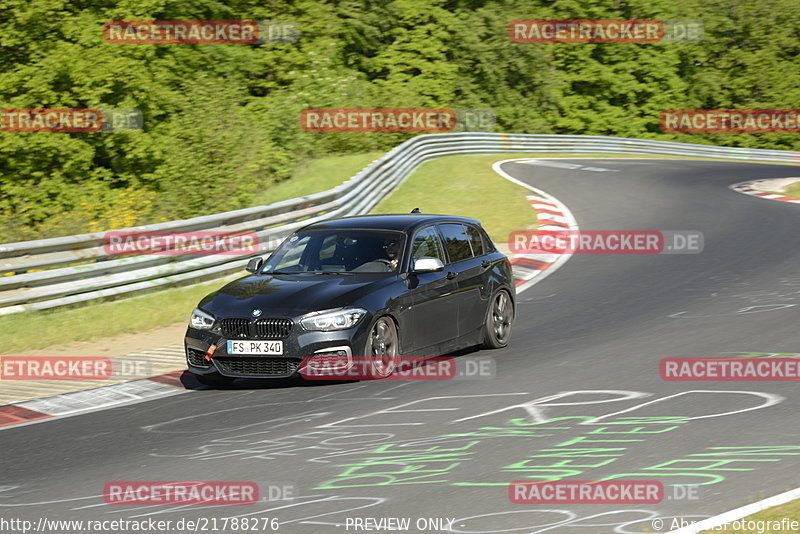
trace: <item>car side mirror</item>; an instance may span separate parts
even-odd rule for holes
[[[444,265],[440,259],[431,257],[423,257],[418,259],[414,263],[413,272],[417,273],[430,272],[443,271]]]
[[[246,271],[252,273],[257,273],[260,269],[263,264],[263,257],[254,257],[249,260],[246,267]]]

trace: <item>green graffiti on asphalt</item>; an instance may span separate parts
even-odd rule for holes
[[[554,432],[576,430],[574,424],[596,419],[588,416],[569,416],[533,423],[524,419],[511,419],[503,426],[481,427],[471,432],[447,434],[408,442],[385,444],[363,453],[359,461],[339,465],[343,470],[332,479],[324,482],[314,489],[340,489],[344,488],[417,484],[447,484],[455,486],[506,486],[513,480],[555,481],[570,477],[585,476],[588,471],[611,465],[623,458],[632,446],[681,427],[681,417],[631,417],[608,423],[499,467],[499,481],[451,481],[459,466],[477,459],[479,446],[491,439],[552,437]],[[647,477],[651,479],[663,477],[674,485],[708,485],[723,482],[726,473],[751,471],[766,463],[778,462],[783,457],[800,455],[800,446],[745,446],[741,447],[709,447],[700,452],[662,462],[629,472],[612,474],[597,480],[606,480]],[[435,440],[437,445],[424,447],[418,445]]]
[[[475,459],[477,446],[488,439],[514,437],[540,438],[553,436],[553,432],[574,430],[574,424],[595,419],[589,416],[568,416],[532,423],[523,419],[511,419],[502,427],[493,426],[481,427],[472,432],[446,434],[432,439],[467,443],[459,447],[443,447],[439,445],[421,449],[409,449],[406,444],[386,444],[366,452],[360,461],[338,465],[344,470],[333,479],[324,482],[315,489],[336,489],[356,487],[439,483],[458,485],[507,485],[508,481],[492,483],[480,482],[450,482],[449,475],[462,463]],[[623,456],[626,448],[619,445],[645,441],[645,434],[659,434],[679,427],[675,422],[679,417],[634,417],[628,421],[616,422],[594,429],[586,434],[558,444],[559,449],[543,449],[540,455],[534,455],[502,468],[500,472],[545,480],[555,480],[580,474],[585,470],[609,464]],[[536,464],[534,458],[560,458],[566,458],[550,464]],[[575,458],[588,458],[598,454],[604,459],[590,464]],[[647,424],[668,425],[667,428],[649,429]],[[593,447],[598,443],[614,443],[612,447]],[[620,423],[633,427],[625,430],[619,428]],[[581,446],[577,448],[566,448],[579,442]]]

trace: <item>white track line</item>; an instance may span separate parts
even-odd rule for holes
[[[671,534],[697,534],[703,530],[708,530],[740,519],[778,505],[800,498],[800,487],[712,517],[682,528],[671,531]],[[578,226],[570,211],[557,199],[548,194],[512,177],[499,168],[501,164],[518,160],[511,159],[498,162],[493,165],[493,170],[503,177],[516,184],[535,192],[558,206],[566,216],[571,229],[576,230]],[[517,292],[521,292],[542,280],[566,262],[570,255],[564,255],[555,262],[545,272],[517,288]],[[736,187],[750,185],[753,181],[731,185],[730,188],[740,192]],[[760,198],[772,199],[770,197],[760,196]],[[635,158],[619,158],[623,159],[637,159]],[[657,159],[655,158],[642,158],[646,159]]]
[[[709,530],[735,521],[764,510],[800,498],[800,487],[762,500],[709,518],[669,532],[673,534],[697,534],[704,530]],[[503,171],[500,167],[503,163],[518,161],[517,158],[494,163],[492,169],[504,178],[534,192],[549,202],[557,205],[565,215],[571,230],[578,230],[578,224],[574,217],[564,204],[554,197],[515,178]],[[568,260],[571,254],[564,254],[559,257],[549,268],[540,275],[516,288],[519,293],[541,281],[556,270]],[[729,187],[742,193],[735,186],[748,186],[752,181],[733,185]],[[623,159],[639,159],[637,158],[619,158]],[[657,159],[655,158],[641,158],[645,159]],[[771,198],[762,196],[759,198]]]
[[[753,188],[753,185],[766,180],[753,180],[730,185],[729,188],[737,192],[751,196],[768,200],[776,200],[788,203],[800,204],[800,199],[798,199],[777,193],[770,193]]]
[[[671,530],[669,534],[696,534],[704,530],[714,529],[727,523],[730,523],[772,507],[786,503],[796,499],[800,497],[800,488],[797,488],[762,500],[712,517],[675,530]]]
[[[568,224],[570,230],[574,231],[579,229],[578,223],[568,208],[556,198],[549,194],[541,190],[523,182],[513,177],[501,169],[502,164],[530,158],[517,158],[495,162],[491,167],[497,174],[515,184],[534,192],[537,196],[546,201],[557,206],[564,215],[565,222]],[[518,286],[515,290],[518,294],[528,289],[543,280],[563,265],[573,254],[565,253],[559,254],[557,259],[545,270],[530,280]]]

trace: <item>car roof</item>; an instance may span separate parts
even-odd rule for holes
[[[417,228],[428,224],[445,222],[466,223],[480,226],[480,222],[471,218],[457,216],[420,214],[386,214],[384,215],[368,215],[354,216],[318,222],[305,227],[303,230],[340,228],[381,229],[403,231],[412,231]]]

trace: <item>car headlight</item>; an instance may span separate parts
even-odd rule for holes
[[[366,309],[356,308],[345,308],[345,309],[323,312],[316,312],[306,315],[300,319],[300,323],[305,330],[320,331],[331,331],[349,329],[356,325],[367,313]]]
[[[205,330],[210,329],[214,326],[215,318],[211,315],[197,308],[192,312],[190,319],[190,324],[193,328]]]

